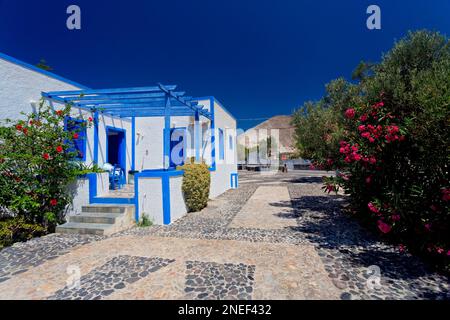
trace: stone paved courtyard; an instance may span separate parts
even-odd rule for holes
[[[209,202],[209,206],[200,212],[190,213],[169,226],[155,226],[144,228],[135,228],[107,237],[68,235],[51,235],[15,245],[0,251],[0,299],[450,299],[449,279],[432,271],[418,259],[408,254],[401,254],[393,247],[379,241],[377,235],[371,235],[354,221],[342,214],[340,209],[345,200],[344,196],[329,195],[322,193],[319,172],[293,172],[273,175],[243,172],[240,176],[239,190],[231,190]],[[80,276],[79,283],[75,287],[71,281],[75,269]]]

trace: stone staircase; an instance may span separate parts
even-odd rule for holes
[[[77,215],[68,216],[68,222],[62,225],[56,226],[56,233],[62,233],[92,234],[94,235],[108,235],[131,228],[135,225],[135,216],[134,218],[135,209],[134,205],[106,204],[95,204],[91,205],[82,206],[82,212]]]
[[[99,197],[116,198],[133,198],[134,196],[134,185],[130,184],[125,184],[121,189],[111,190],[108,191],[108,193],[101,195],[99,195]]]

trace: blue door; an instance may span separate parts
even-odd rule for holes
[[[107,152],[106,162],[110,163],[112,166],[116,165],[126,171],[126,139],[125,130],[111,127],[107,127],[107,142],[106,146]]]
[[[170,168],[176,168],[176,166],[181,166],[185,163],[186,136],[186,128],[172,128],[170,134]]]

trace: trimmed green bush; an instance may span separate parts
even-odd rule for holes
[[[200,164],[194,163],[188,163],[178,168],[185,171],[184,172],[182,185],[182,189],[187,207],[189,212],[195,211],[199,211],[207,206],[207,202],[209,198],[210,182],[210,173],[209,168],[205,163]]]

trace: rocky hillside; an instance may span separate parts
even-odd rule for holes
[[[269,134],[270,130],[277,129],[279,130],[280,152],[284,153],[287,152],[295,152],[295,147],[294,136],[295,128],[291,124],[292,117],[287,115],[278,115],[280,116],[275,116],[261,123],[254,127],[249,129],[243,134],[239,135],[238,139],[238,143],[245,146],[245,137],[248,137],[250,142],[250,147],[254,146],[250,141],[256,141],[256,134],[257,130],[262,129],[267,129]]]

